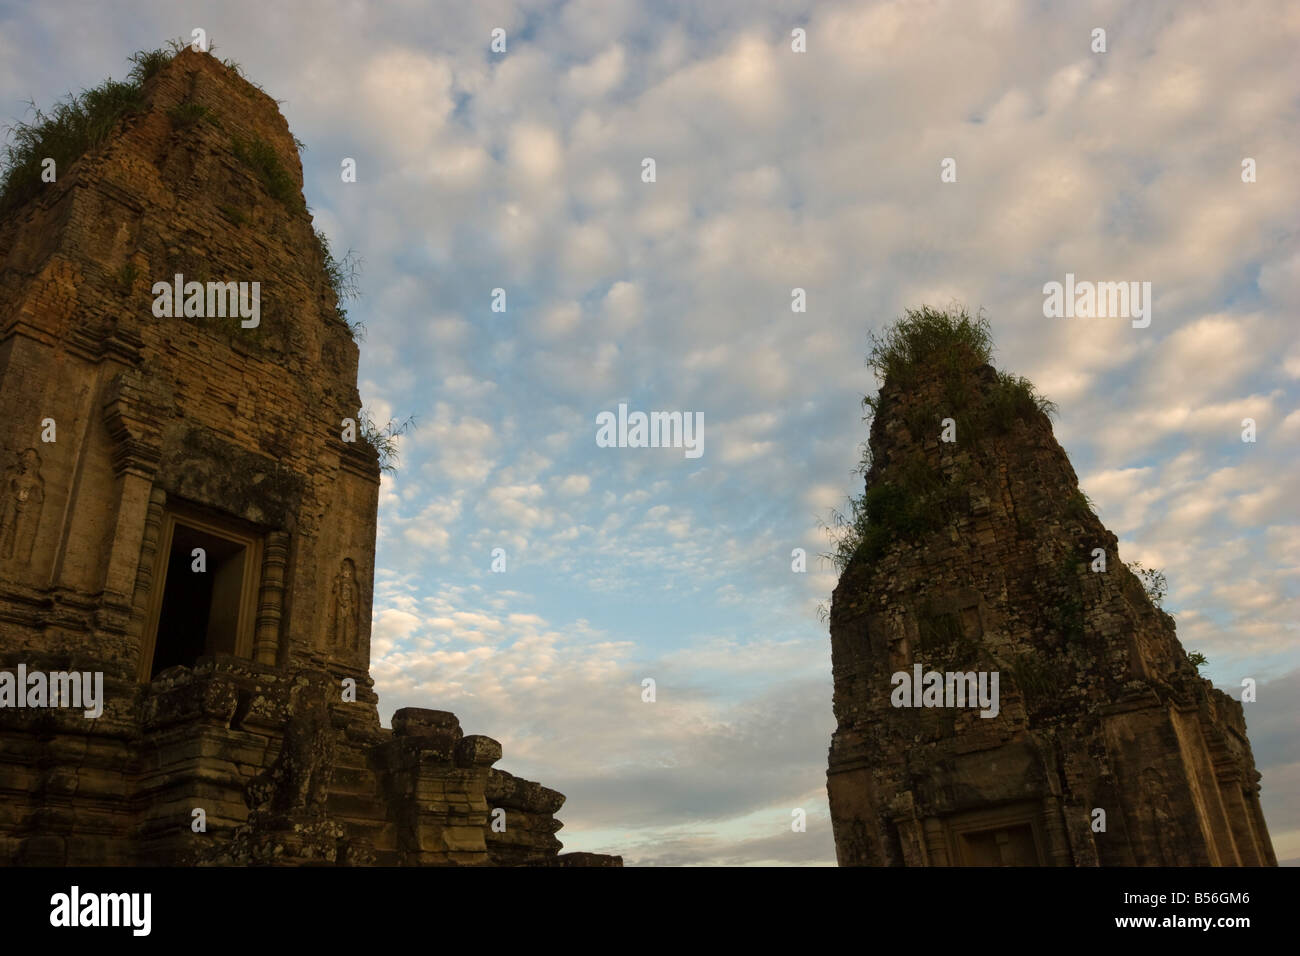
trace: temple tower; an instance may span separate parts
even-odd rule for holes
[[[87,107],[112,121],[107,135],[57,167],[54,181],[19,176],[6,193],[0,228],[0,385],[5,478],[0,490],[0,670],[17,673],[103,675],[102,715],[54,705],[0,708],[0,860],[25,864],[210,862],[555,863],[560,795],[492,769],[501,747],[489,738],[463,735],[453,714],[399,710],[392,732],[381,728],[368,669],[380,461],[358,414],[358,347],[337,302],[328,250],[317,237],[304,201],[298,147],[273,99],[212,56],[187,50],[142,58],[132,83],[111,85]],[[496,808],[510,821],[504,833],[489,828]]]
[[[989,345],[984,323],[924,310],[903,320],[876,356],[887,369],[871,426],[866,491],[834,596],[830,621],[837,726],[829,752],[828,793],[840,865],[1277,865],[1259,804],[1259,780],[1246,732],[1243,707],[1200,677],[1177,639],[1173,618],[1153,604],[1142,583],[1118,558],[1116,538],[1097,519],[1031,385],[987,365]],[[998,701],[989,708],[971,700],[997,676]],[[931,672],[944,681],[938,695],[924,696]]]

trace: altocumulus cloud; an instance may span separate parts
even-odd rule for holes
[[[1184,644],[1210,656],[1209,675],[1231,692],[1245,675],[1261,681],[1261,700],[1248,714],[1279,858],[1300,859],[1296,757],[1283,728],[1297,723],[1298,634],[1300,350],[1289,325],[1298,286],[1295,50],[1300,31],[1296,5],[827,3],[662,5],[625,0],[360,6],[338,2],[135,4],[104,9],[51,1],[36,7],[0,6],[0,91],[11,115],[122,70],[125,53],[201,26],[275,97],[303,142],[307,198],[335,247],[362,252],[362,396],[381,415],[418,416],[397,473],[382,485],[373,651],[384,716],[406,704],[456,710],[467,730],[501,738],[507,767],[569,793],[562,835],[569,849],[610,849],[637,863],[833,863],[823,786],[831,719],[828,640],[815,612],[835,579],[818,561],[817,515],[857,490],[866,333],[921,302],[986,308],[1004,367],[1029,376],[1062,405],[1057,433],[1121,541],[1121,556],[1165,567]],[[702,412],[710,438],[697,462],[661,449],[597,449],[594,415],[618,406]],[[1066,275],[1153,282],[1153,324],[1043,318],[1041,287]],[[358,182],[339,182],[341,157],[357,158]],[[1109,53],[1089,51],[1095,25],[1107,27]],[[510,37],[505,56],[486,49],[494,27]],[[790,833],[791,809],[808,811],[808,834]],[[808,53],[790,51],[791,27],[807,29]],[[1239,441],[1241,418],[1257,419],[1258,442]],[[1245,156],[1258,160],[1258,183],[1239,181]],[[944,157],[957,159],[958,182],[939,182]],[[790,572],[795,547],[810,553],[808,573]],[[794,287],[807,290],[808,312],[790,312]],[[656,159],[656,183],[641,182],[643,158]],[[655,704],[640,700],[645,677],[659,686]],[[506,290],[507,311],[490,310],[495,288]]]

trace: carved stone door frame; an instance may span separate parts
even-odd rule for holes
[[[169,504],[165,506],[160,531],[147,618],[142,640],[138,676],[141,682],[148,683],[151,679],[159,626],[175,528],[179,524],[242,546],[245,550],[234,650],[236,656],[249,659],[253,657],[255,625],[257,619],[263,559],[263,536],[242,528],[234,522],[217,523],[196,510],[181,505]]]

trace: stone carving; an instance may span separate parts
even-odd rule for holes
[[[254,655],[259,662],[272,665],[276,663],[279,647],[280,629],[283,613],[284,589],[289,543],[288,533],[277,531],[266,535],[262,572],[262,580],[256,631]]]
[[[315,816],[323,812],[334,763],[334,745],[327,699],[330,688],[329,676],[321,675],[314,680],[298,674],[290,692],[289,715],[285,726],[283,744],[275,761],[265,772],[249,784],[245,800],[252,811],[267,810],[275,819],[302,815]]]
[[[35,448],[27,448],[18,455],[15,463],[5,473],[0,501],[0,557],[28,562],[30,558],[44,500],[44,483],[40,473],[41,459]]]
[[[197,863],[228,866],[275,865],[310,863],[372,865],[373,855],[366,846],[349,853],[346,827],[328,815],[327,806],[337,751],[329,710],[330,676],[322,672],[301,671],[292,675],[286,694],[282,744],[274,762],[245,786],[244,801],[250,810],[246,823],[236,828],[229,840],[199,847],[192,857]]]
[[[357,583],[355,565],[351,558],[343,558],[339,572],[335,577],[332,592],[332,609],[330,627],[330,646],[353,651],[360,649],[358,640],[360,599],[359,588]]]

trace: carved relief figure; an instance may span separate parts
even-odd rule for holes
[[[323,682],[304,672],[296,675],[289,697],[283,745],[274,763],[247,786],[244,799],[251,810],[263,810],[278,818],[307,815],[319,816],[324,813],[334,765],[334,740],[330,727],[328,696],[332,686],[328,680]]]
[[[360,598],[354,562],[349,558],[344,558],[339,572],[334,579],[332,598],[332,616],[330,632],[330,646],[348,650],[359,650],[358,630],[360,603]]]
[[[27,448],[19,454],[16,463],[6,471],[0,491],[0,558],[29,561],[44,499],[43,480],[40,474],[40,456],[34,448]]]
[[[1141,775],[1141,789],[1145,799],[1147,823],[1154,836],[1160,856],[1157,864],[1167,866],[1185,866],[1191,863],[1183,837],[1182,829],[1174,812],[1162,774],[1153,768],[1146,768]]]

